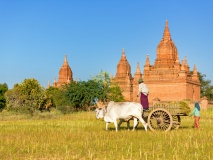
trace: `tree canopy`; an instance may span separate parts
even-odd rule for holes
[[[99,83],[102,87],[103,91],[103,94],[100,100],[104,102],[114,101],[116,102],[120,102],[124,101],[124,98],[121,91],[120,87],[116,84],[111,82],[110,77],[107,71],[103,71],[101,70],[99,74],[95,76],[92,77],[92,81],[93,79],[94,81]]]
[[[2,84],[0,84],[0,111],[6,107],[6,101],[5,94],[8,89],[8,87],[6,83]]]
[[[115,101],[123,101],[124,99],[121,92],[120,88],[116,85],[110,83],[110,79],[108,73],[106,72],[101,71],[99,74],[91,78],[90,80],[86,81],[72,82],[57,89],[50,87],[47,92],[48,95],[52,95],[52,100],[57,109],[61,110],[63,113],[72,112],[80,110],[88,110],[95,105],[97,101],[107,102],[112,100]]]
[[[205,79],[206,75],[199,72],[198,75],[199,75],[199,79],[201,84],[201,97],[205,97],[204,96],[208,98],[209,100],[213,100],[213,86],[211,84],[211,80],[207,80]]]
[[[34,110],[39,109],[41,108],[45,98],[46,98],[45,93],[45,89],[42,87],[40,85],[38,81],[32,78],[33,79],[25,79],[22,83],[18,84],[15,84],[13,89],[7,91],[5,95],[6,96],[7,104],[7,108],[10,109],[24,111],[24,110],[27,111],[33,112]]]
[[[112,100],[115,101],[123,101],[124,99],[121,92],[120,88],[116,85],[110,83],[109,73],[101,71],[99,74],[93,77],[87,81],[71,82],[68,84],[63,85],[59,88],[51,87],[45,90],[39,83],[38,81],[32,78],[30,79],[25,79],[22,83],[14,85],[13,89],[7,90],[7,87],[0,86],[0,93],[6,92],[5,95],[5,101],[7,105],[7,109],[10,110],[33,113],[36,109],[37,110],[49,109],[49,107],[55,107],[59,110],[65,113],[73,112],[81,110],[87,110],[94,106],[97,101],[107,102]]]

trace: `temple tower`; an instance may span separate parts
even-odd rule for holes
[[[172,40],[168,25],[168,21],[166,21],[163,37],[158,46],[157,45],[157,50],[156,59],[153,65],[148,64],[147,59],[144,68],[144,76],[143,78],[148,87],[150,92],[149,99],[151,100],[155,98],[158,98],[163,101],[173,101],[177,100],[190,99],[196,101],[200,100],[200,84],[196,68],[196,66],[194,70],[193,75],[191,75],[189,66],[188,65],[187,59],[185,56],[181,64],[180,62],[177,48]]]
[[[114,78],[112,76],[111,81],[114,83],[118,84],[120,87],[122,91],[123,96],[124,96],[126,101],[131,101],[132,99],[133,88],[132,83],[133,77],[132,79],[131,71],[131,67],[128,61],[127,60],[124,49],[122,49],[122,53],[121,58],[117,66],[117,70],[116,75]]]
[[[64,58],[64,62],[62,66],[59,71],[59,76],[58,81],[57,83],[55,78],[54,80],[53,87],[60,87],[61,85],[71,83],[69,82],[73,81],[73,74],[71,69],[69,65],[67,60],[67,56],[65,54]]]
[[[162,40],[160,42],[157,48],[157,57],[155,62],[155,66],[159,68],[173,68],[176,61],[178,57],[178,54],[177,49],[174,43],[171,38],[170,32],[168,26],[168,21],[166,21],[166,24]]]
[[[153,66],[150,63],[149,56],[147,53],[143,72],[143,76],[140,70],[140,66],[138,61],[136,71],[133,78],[131,72],[131,67],[128,62],[123,48],[122,55],[120,60],[117,66],[117,71],[115,77],[111,79],[112,82],[116,82],[120,87],[122,91],[124,97],[126,101],[140,101],[136,97],[138,90],[138,79],[143,77],[144,83],[146,83],[149,89],[149,102],[152,103],[152,100],[156,98],[160,99],[162,101],[177,101],[185,99],[188,99],[196,101],[200,101],[200,83],[196,65],[194,65],[193,73],[191,73],[188,64],[186,56],[182,61],[180,61],[177,48],[172,40],[171,35],[169,30],[168,21],[166,21],[163,37],[157,47],[156,52],[156,58]]]

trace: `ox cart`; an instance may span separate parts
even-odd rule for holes
[[[144,120],[148,123],[149,128],[151,131],[155,131],[159,130],[167,132],[168,131],[172,129],[178,129],[181,123],[181,116],[188,116],[190,112],[190,109],[187,103],[186,103],[182,101],[181,102],[163,103],[157,103],[151,107],[149,111],[144,111],[143,116]]]

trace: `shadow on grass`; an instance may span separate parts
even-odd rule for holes
[[[130,127],[129,130],[128,129],[126,126],[122,126],[117,130],[119,131],[133,131],[133,127]],[[143,126],[140,126],[136,128],[135,131],[144,130],[145,130]],[[113,126],[109,127],[108,126],[108,131],[115,131],[115,127]],[[105,130],[105,129],[104,128],[104,130]]]
[[[192,127],[194,126],[181,126],[177,129],[172,129],[167,132],[182,131],[180,130],[185,131],[186,131],[194,128]],[[128,127],[123,126],[125,127],[121,127],[118,129],[118,133],[120,131],[128,131],[126,132],[130,131],[134,131],[132,130],[134,128],[130,127],[129,131],[127,128]],[[116,132],[115,128],[113,127],[108,127],[108,128],[107,132],[108,131],[112,132],[110,131],[115,132]],[[144,129],[141,125],[141,127],[137,127],[137,129],[135,131],[144,131]],[[154,134],[154,131],[151,131],[148,127],[148,132],[153,132]],[[163,131],[159,130],[155,131],[158,132],[165,132],[162,130]],[[102,130],[106,131],[105,129]]]
[[[190,129],[194,127],[192,126],[181,126],[176,130],[181,129],[185,129],[183,130],[187,129]],[[174,128],[173,130],[175,130]]]

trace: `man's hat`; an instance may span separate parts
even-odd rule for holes
[[[140,83],[144,82],[143,81],[141,78],[137,81]]]

